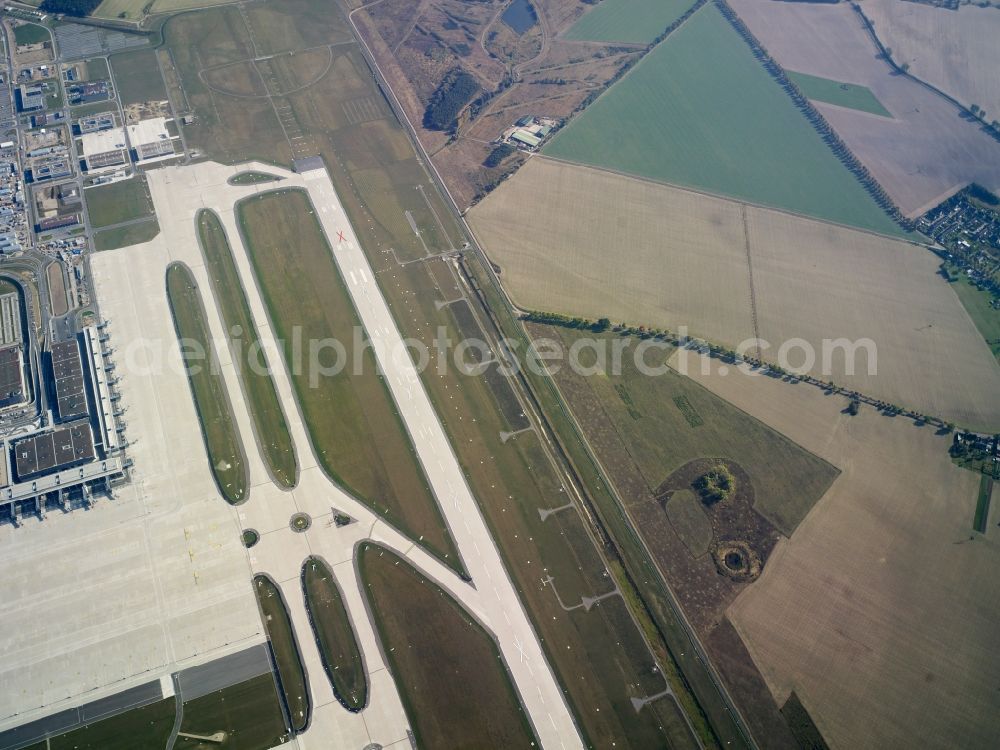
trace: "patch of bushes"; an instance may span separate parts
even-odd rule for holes
[[[732,496],[736,484],[735,479],[729,469],[724,464],[718,464],[701,476],[695,481],[694,486],[706,504],[711,505],[727,499]]]
[[[984,204],[991,206],[996,206],[1000,205],[1000,198],[982,186],[976,183],[971,183],[967,189],[970,197]]]
[[[491,168],[499,166],[502,161],[511,155],[517,150],[510,143],[503,143],[494,148],[483,162],[484,166]]]
[[[455,126],[458,115],[467,104],[473,99],[480,89],[478,82],[472,75],[462,70],[455,70],[448,74],[431,97],[424,114],[424,128],[443,131],[450,130]]]
[[[39,9],[43,12],[55,14],[62,14],[79,17],[85,17],[91,15],[97,8],[100,4],[102,0],[44,0],[41,4]]]

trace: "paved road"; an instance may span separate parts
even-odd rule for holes
[[[487,626],[492,629],[543,747],[577,747],[582,744],[570,712],[529,621],[442,426],[405,347],[396,324],[327,173],[324,169],[309,171],[303,175],[337,263],[362,322],[373,342],[376,356],[423,467],[479,592]]]

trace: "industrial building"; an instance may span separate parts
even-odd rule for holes
[[[97,81],[99,82],[79,83],[75,83],[66,87],[66,92],[71,104],[85,104],[108,100],[110,97],[110,92],[107,81]]]
[[[78,419],[87,415],[88,411],[80,350],[76,340],[52,343],[50,354],[51,368],[56,397],[56,406],[59,419],[63,422]]]
[[[162,116],[141,121],[128,126],[128,136],[133,148],[135,162],[152,162],[175,158],[179,155],[175,150],[173,141],[180,137],[171,135],[166,127],[168,120]]]
[[[17,526],[24,515],[43,515],[54,508],[67,512],[75,508],[88,506],[97,494],[112,495],[115,486],[127,480],[131,461],[124,455],[113,380],[109,375],[114,366],[107,361],[103,340],[107,338],[95,327],[87,327],[77,339],[52,344],[50,351],[50,380],[55,392],[56,415],[50,415],[42,426],[27,434],[0,440],[0,522],[8,521]],[[0,349],[0,379],[5,372],[2,359],[4,350]]]
[[[80,153],[83,159],[85,168],[88,172],[97,172],[109,170],[128,163],[127,145],[123,129],[115,127],[90,130],[80,135]]]
[[[19,346],[8,346],[0,350],[0,409],[25,403],[27,391],[22,350]]]
[[[45,90],[42,84],[36,83],[34,84],[23,84],[18,87],[18,94],[20,109],[23,112],[30,112],[45,109]]]
[[[58,179],[72,175],[72,168],[69,160],[65,158],[58,158],[46,161],[40,164],[34,164],[31,168],[32,181],[36,182],[40,182],[48,180]]]
[[[0,296],[0,347],[20,345],[23,340],[20,300],[18,292],[11,292]]]

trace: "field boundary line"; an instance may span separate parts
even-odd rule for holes
[[[708,190],[662,180],[658,180],[606,167],[570,160],[536,151],[531,157],[545,159],[573,166],[595,170],[652,185],[664,186],[711,198],[719,199],[731,203],[768,211],[823,224],[834,227],[846,229],[909,244],[930,250],[937,245],[930,240],[923,242],[916,239],[886,234],[852,225],[844,224],[786,209],[736,198],[725,194],[712,192]]]
[[[746,204],[741,203],[740,206],[748,273],[751,319],[754,338],[757,342],[761,341],[758,318],[753,270],[752,256]],[[754,346],[757,358],[761,355],[759,344]]]

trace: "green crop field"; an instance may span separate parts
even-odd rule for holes
[[[52,41],[49,31],[44,27],[37,24],[30,23],[26,23],[15,27],[14,32],[15,40],[17,45],[29,45]]]
[[[789,97],[756,60],[747,45],[712,4],[703,7],[617,83],[556,135],[544,151],[546,155],[714,193],[899,237],[904,232],[886,215],[796,108]]]
[[[216,215],[209,210],[202,210],[196,218],[199,239],[215,298],[219,303],[231,345],[237,349],[233,357],[244,388],[258,443],[271,474],[280,486],[291,488],[296,484],[298,467],[294,448],[285,417],[269,369],[272,365],[259,347],[259,338],[225,231]],[[232,332],[238,328],[241,333],[236,338]]]
[[[447,594],[395,554],[374,544],[364,543],[358,553],[359,572],[379,636],[413,728],[417,745],[436,748],[465,747],[527,748],[538,746],[526,715],[517,698],[496,645],[477,622]]]
[[[218,747],[227,750],[267,750],[272,747],[276,747],[288,739],[284,716],[282,712],[273,676],[270,672],[183,703],[183,719],[180,731],[187,734],[207,736],[219,731],[226,732],[226,740]],[[174,746],[177,750],[207,750],[206,745],[197,740],[179,737]]]
[[[200,349],[206,357],[191,360],[188,364],[188,376],[199,418],[211,468],[220,492],[231,505],[245,500],[248,481],[243,452],[225,385],[218,365],[198,288],[188,268],[181,263],[173,263],[167,270],[167,292],[178,338],[182,342],[193,342],[195,352]],[[182,344],[182,352],[191,351],[191,346]]]
[[[88,188],[83,192],[91,225],[97,229],[153,215],[154,211],[145,177],[141,175],[130,179]]]
[[[947,271],[951,287],[957,295],[979,331],[990,347],[995,357],[1000,361],[1000,309],[992,305],[994,298],[990,292],[978,288],[972,284],[967,276],[961,269],[952,268]]]
[[[142,48],[114,54],[110,57],[111,69],[118,94],[123,105],[154,101],[167,100],[166,89],[155,53],[151,48]]]
[[[307,194],[295,190],[269,193],[243,201],[238,212],[244,237],[273,326],[280,340],[317,457],[328,475],[415,539],[422,539],[429,549],[457,570],[462,569],[453,541],[390,396],[379,375],[372,350],[354,342],[364,333]],[[346,361],[330,346],[317,350],[315,359],[295,367],[293,337],[300,334],[302,342],[319,342],[333,338],[342,344]]]
[[[603,0],[579,19],[562,37],[569,40],[615,42],[649,44],[694,4],[694,0]]]
[[[326,671],[338,700],[350,710],[359,710],[366,705],[368,688],[362,655],[339,588],[329,567],[320,558],[308,557],[302,565],[302,584],[307,608]]]
[[[266,575],[255,575],[254,580],[256,595],[276,664],[281,688],[294,732],[301,732],[308,724],[311,712],[311,699],[301,657],[293,626],[280,590]]]
[[[814,100],[849,108],[891,118],[891,114],[881,103],[870,89],[864,86],[846,83],[801,73],[788,71],[788,76],[799,88],[806,97]]]
[[[113,717],[92,723],[50,739],[41,745],[49,750],[132,750],[138,747],[165,747],[175,721],[176,705],[174,698],[168,698],[143,707],[130,710]]]
[[[984,474],[980,480],[980,485],[977,495],[977,501],[973,524],[973,528],[980,533],[986,533],[989,511],[994,484],[994,478]]]

